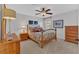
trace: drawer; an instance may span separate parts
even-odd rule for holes
[[[8,46],[4,44],[5,45],[1,45],[0,48],[0,54],[8,54],[9,50],[8,52]]]
[[[64,26],[67,28],[78,28],[78,26]]]
[[[22,34],[19,35],[21,36],[28,36],[28,34],[26,33]]]
[[[68,39],[75,40],[79,38],[75,37],[66,37],[66,39]]]
[[[71,31],[73,30],[69,31],[70,30],[67,31],[66,29],[65,33],[67,33],[78,34],[78,31]]]
[[[4,48],[0,48],[0,52],[5,50],[4,49]]]
[[[1,52],[0,50],[0,54],[5,54],[4,50],[2,50]]]
[[[13,47],[15,48],[9,53],[20,53],[20,43],[18,42],[16,42]]]
[[[76,34],[65,34],[66,37],[78,37],[78,35]]]
[[[74,40],[66,39],[68,40],[64,40],[72,43],[78,44],[78,41]]]
[[[20,37],[27,37],[29,35],[26,34],[24,35],[20,35]]]
[[[27,38],[29,36],[26,34],[22,34],[24,35],[20,35],[20,38]]]
[[[78,31],[78,27],[76,26],[69,26],[65,28],[67,29],[65,30],[70,31]]]
[[[0,45],[0,50],[6,50],[7,49],[7,45],[2,45],[1,47]]]
[[[8,54],[9,52],[7,49],[3,48],[1,49],[0,50],[0,54]]]
[[[3,48],[3,45],[0,45],[0,49]]]

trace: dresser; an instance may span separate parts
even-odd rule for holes
[[[65,41],[66,41],[78,44],[78,26],[65,26]]]
[[[6,39],[0,40],[0,54],[19,54],[20,52],[20,40],[16,37],[13,38],[13,39],[9,41]]]

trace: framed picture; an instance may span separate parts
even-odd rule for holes
[[[63,28],[63,25],[64,21],[62,20],[54,20],[53,23],[53,27],[56,28]]]
[[[34,25],[37,25],[38,23],[38,21],[34,21]]]

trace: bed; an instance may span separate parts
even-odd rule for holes
[[[52,42],[50,41],[54,39],[57,40],[56,35],[56,29],[50,29],[44,30],[40,27],[39,29],[39,27],[35,28],[29,27],[28,34],[29,34],[29,38],[36,43],[42,48],[47,44],[50,42]]]

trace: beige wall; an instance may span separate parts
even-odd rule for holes
[[[42,18],[38,18],[30,16],[17,13],[16,16],[16,20],[14,20],[12,21],[12,25],[10,26],[12,26],[11,30],[13,31],[11,32],[16,32],[18,34],[20,33],[19,29],[20,30],[22,25],[27,25],[28,24],[28,20],[38,20],[40,25],[43,27],[44,27],[45,23],[43,26],[43,19]],[[54,20],[59,20],[63,19],[64,21],[64,26],[77,25],[78,23],[78,10],[74,10],[66,13],[64,13],[57,15],[53,16],[52,19],[52,23],[53,21]],[[57,30],[57,35],[58,39],[65,39],[65,35],[64,37],[65,31],[65,26],[64,28],[58,29]],[[7,33],[8,31],[8,25],[7,27]],[[53,26],[53,23],[52,24]]]
[[[57,31],[57,35],[58,39],[65,39],[65,26],[71,26],[76,25],[77,27],[78,23],[78,10],[75,10],[65,13],[53,16],[53,20],[62,20],[60,19],[64,20],[64,28],[58,28]]]
[[[1,27],[2,15],[1,9],[2,5],[0,3],[0,40],[1,38]]]

